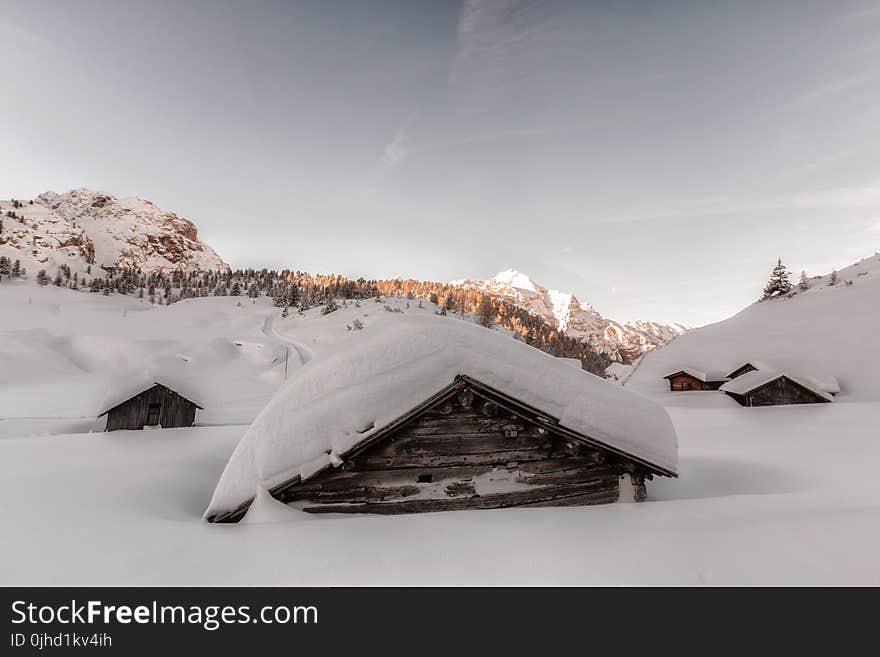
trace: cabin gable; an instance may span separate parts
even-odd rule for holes
[[[757,371],[757,368],[750,363],[746,363],[735,370],[728,375],[728,379],[734,379],[740,376],[753,371]]]
[[[556,425],[555,421],[461,376],[456,383],[386,429],[370,437],[341,457],[343,462],[339,468],[328,468],[302,482],[298,476],[270,490],[274,498],[311,513],[371,513],[388,514],[524,506],[562,506],[600,504],[618,501],[623,474],[636,499],[645,498],[645,482],[655,474],[668,474]],[[246,505],[214,521],[236,521],[245,515]]]
[[[743,394],[727,393],[743,406],[756,407],[765,406],[816,403],[827,403],[829,400],[784,375]]]
[[[124,430],[139,430],[147,426],[159,426],[166,428],[190,427],[194,424],[197,405],[164,385],[156,383],[151,387],[108,410],[105,431]]]
[[[716,381],[705,381],[686,371],[683,370],[663,377],[669,381],[671,391],[693,391],[716,390],[725,382],[720,380]]]

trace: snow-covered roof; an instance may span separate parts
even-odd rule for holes
[[[669,472],[677,471],[677,436],[666,410],[650,400],[509,337],[467,322],[434,316],[409,316],[334,355],[308,363],[276,393],[242,438],[225,468],[206,513],[207,517],[234,509],[253,498],[257,485],[270,489],[299,475],[305,479],[333,463],[338,465],[347,451],[453,383],[458,374],[468,376],[555,419],[559,425]]]
[[[669,378],[681,373],[687,374],[703,382],[727,381],[729,377],[725,374],[719,371],[704,371],[690,367],[684,367],[675,370],[665,375],[663,378]]]
[[[720,391],[736,394],[746,394],[784,376],[790,380],[810,390],[821,397],[829,401],[833,401],[832,395],[825,391],[816,381],[809,378],[804,378],[779,370],[754,370],[725,383],[720,387]]]
[[[120,404],[158,384],[166,387],[193,403],[200,409],[204,407],[199,401],[199,394],[191,382],[183,380],[163,374],[158,375],[144,372],[119,378],[112,382],[100,404],[99,417],[103,415]]]
[[[756,370],[766,372],[785,372],[790,378],[810,381],[812,385],[818,387],[823,391],[830,394],[839,394],[840,386],[835,376],[813,365],[790,359],[766,358],[744,360],[729,370],[730,374],[750,363]]]

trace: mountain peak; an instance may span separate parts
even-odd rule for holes
[[[515,269],[508,269],[497,273],[491,280],[500,284],[505,284],[517,289],[533,292],[537,292],[539,287],[535,283],[529,276]]]
[[[3,213],[14,212],[16,220],[9,219],[8,229],[0,239],[0,247],[10,251],[10,256],[20,259],[30,268],[51,270],[64,265],[83,272],[92,264],[108,270],[121,267],[137,268],[146,272],[177,269],[194,270],[229,269],[227,265],[212,248],[199,239],[197,228],[192,222],[141,197],[120,198],[108,193],[81,187],[61,193],[49,191],[15,207],[11,202],[0,201]]]
[[[548,288],[537,283],[529,276],[516,269],[507,269],[486,280],[474,280],[468,279],[450,282],[451,284],[476,289],[525,309],[551,323],[568,336],[583,340],[599,351],[607,354],[617,360],[631,361],[652,349],[664,345],[684,330],[681,325],[666,325],[653,322],[643,322],[621,323],[605,318],[590,305],[582,306],[576,296],[571,293]]]

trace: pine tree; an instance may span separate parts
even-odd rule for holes
[[[491,298],[487,295],[481,295],[477,311],[479,318],[479,323],[483,326],[489,328],[493,325],[495,317],[495,308]]]
[[[50,282],[47,273],[45,269],[40,269],[37,275],[36,281],[41,287],[46,286]]]
[[[286,306],[282,309],[281,316],[282,318],[286,319],[289,315],[289,308],[290,307]]]
[[[837,271],[835,267],[832,272],[829,284],[830,286],[834,286],[838,284],[839,280],[839,276]]]
[[[809,287],[807,276],[805,271],[802,270],[799,281],[798,286],[800,290],[804,291],[808,289]]]
[[[338,310],[338,306],[335,301],[331,296],[326,303],[321,312],[322,315],[326,315]]]
[[[792,286],[788,272],[782,263],[781,258],[779,258],[777,263],[772,272],[769,280],[764,289],[762,300],[766,300],[771,298],[785,295],[790,292]]]
[[[22,276],[22,270],[20,260],[16,259],[12,264],[10,276],[13,278],[18,278]]]
[[[241,288],[238,281],[236,280],[232,287],[230,291],[230,296],[236,296],[236,297],[241,295]]]

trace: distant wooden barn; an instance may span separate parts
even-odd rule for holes
[[[112,401],[106,402],[105,409],[98,417],[108,416],[105,431],[124,430],[139,430],[145,427],[179,428],[193,426],[197,409],[201,410],[202,406],[158,381],[151,384],[141,384],[134,387],[137,392],[117,392]]]
[[[763,369],[749,361],[744,363],[740,365],[735,369],[727,375],[727,378],[732,380],[744,374],[761,369]]]
[[[657,476],[677,477],[676,473],[600,440],[566,428],[540,410],[466,376],[458,376],[453,383],[338,457],[337,467],[324,470],[304,481],[300,474],[268,490],[273,498],[311,513],[365,513],[392,514],[490,508],[592,505],[614,502],[622,498],[635,502],[645,498],[645,482]],[[212,522],[238,522],[252,504],[250,499],[237,508],[208,516]]]
[[[717,390],[729,379],[719,373],[709,373],[687,367],[671,373],[663,377],[669,381],[670,390],[675,391],[692,391]]]
[[[796,377],[784,372],[752,370],[722,385],[720,389],[743,406],[751,407],[795,404],[824,403],[833,401],[832,395],[826,391],[814,380]]]

